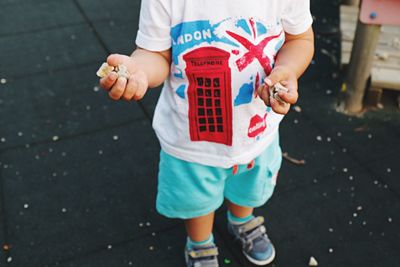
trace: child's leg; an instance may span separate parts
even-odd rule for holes
[[[234,216],[240,218],[245,218],[251,216],[253,213],[254,208],[250,207],[240,206],[233,203],[229,201],[227,201],[228,207],[229,212]]]
[[[190,239],[195,242],[202,242],[210,238],[212,232],[214,217],[214,212],[213,212],[203,216],[185,220],[185,225],[187,233]]]

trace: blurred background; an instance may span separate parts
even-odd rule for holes
[[[183,253],[185,235],[181,221],[165,219],[155,212],[156,181],[159,147],[151,126],[152,115],[160,89],[152,89],[141,102],[114,102],[99,86],[95,71],[110,53],[130,54],[134,50],[140,0],[0,0],[0,266],[23,267],[184,266]],[[274,196],[265,206],[257,210],[255,214],[265,216],[269,235],[277,248],[277,258],[271,266],[308,266],[311,256],[322,266],[400,266],[400,118],[397,88],[373,88],[375,98],[368,93],[369,105],[363,104],[363,111],[353,115],[345,114],[342,103],[348,98],[344,53],[348,61],[357,18],[357,5],[341,12],[340,1],[311,0],[317,49],[314,58],[299,86],[300,99],[281,124],[281,142],[285,157]],[[232,242],[226,231],[225,207],[218,211],[214,232],[220,251],[220,266],[251,266],[244,259],[238,246]],[[396,46],[396,31],[400,33],[398,25],[388,36],[392,38],[390,51],[375,53],[374,60],[382,65],[389,61],[395,72],[390,77],[400,76],[400,51]],[[372,81],[368,79],[366,91],[370,90]]]

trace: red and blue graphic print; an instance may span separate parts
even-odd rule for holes
[[[187,95],[190,140],[195,141],[206,141],[232,146],[233,122],[233,108],[250,103],[257,97],[256,91],[262,78],[269,74],[272,69],[276,53],[284,42],[283,32],[272,32],[262,23],[252,18],[248,19],[238,18],[240,19],[229,19],[213,24],[209,21],[204,20],[180,23],[171,29],[172,45],[173,73],[176,81],[182,80],[182,84],[176,86],[176,95],[185,100]],[[247,118],[249,122],[248,137],[253,138],[258,136],[266,130],[266,115],[256,115],[251,118]],[[247,83],[245,78],[236,79],[242,83],[234,85],[238,88],[233,90],[232,73],[247,77]],[[250,75],[246,71],[251,64],[256,71],[252,71]],[[254,64],[258,65],[254,68]],[[236,94],[233,98],[232,94]]]

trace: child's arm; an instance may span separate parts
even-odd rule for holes
[[[154,52],[139,48],[134,51],[130,57],[125,55],[113,54],[107,58],[107,63],[112,66],[125,65],[130,73],[129,80],[123,77],[119,77],[115,72],[112,72],[107,76],[100,80],[100,84],[104,89],[109,90],[109,94],[112,99],[117,100],[121,98],[128,101],[131,100],[140,100],[144,95],[149,87],[155,87],[163,83],[169,74],[171,59],[171,54],[170,50],[158,52]]]
[[[278,82],[280,82],[290,90],[287,92],[279,92],[278,94],[281,99],[290,104],[295,104],[298,98],[297,85],[297,80],[303,73],[311,62],[314,52],[314,36],[311,26],[306,32],[296,35],[291,35],[287,33],[285,34],[286,39],[284,44],[278,52],[274,68],[265,80],[265,84],[268,86],[272,86]],[[290,110],[290,105],[282,103],[271,97],[270,97],[268,89],[261,87],[259,91],[259,94],[266,104],[271,106],[274,111],[281,114],[285,114]]]

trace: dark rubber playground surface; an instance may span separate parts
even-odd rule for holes
[[[183,266],[183,248],[185,237],[181,221],[162,218],[155,211],[156,180],[159,146],[151,127],[151,117],[160,90],[152,90],[141,103],[118,103],[108,99],[107,94],[97,87],[96,69],[110,52],[129,53],[133,50],[140,2],[132,0],[58,0],[1,0],[0,8],[0,266],[37,267]],[[316,54],[312,65],[300,82],[300,98],[297,111],[293,109],[280,126],[282,149],[294,158],[306,160],[305,166],[284,161],[275,194],[269,203],[255,212],[266,217],[268,233],[277,248],[277,258],[271,266],[288,267],[307,266],[311,256],[316,258],[320,266],[373,267],[377,266],[400,267],[400,112],[395,109],[369,113],[362,118],[351,118],[338,113],[333,108],[343,75],[338,68],[340,45],[338,1],[313,0],[312,9],[315,18]],[[218,211],[214,234],[220,249],[220,266],[250,266],[227,234],[224,206]]]

